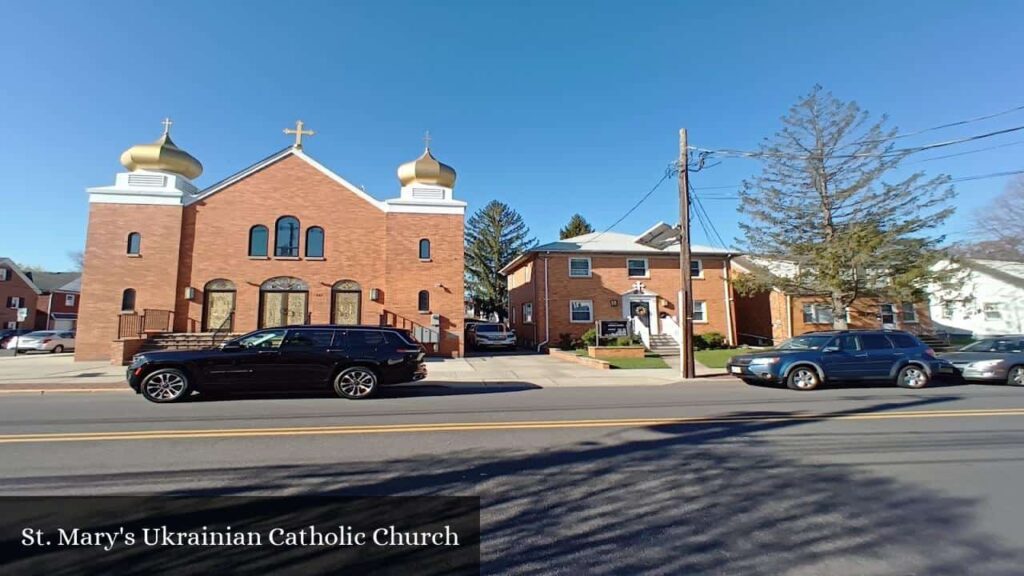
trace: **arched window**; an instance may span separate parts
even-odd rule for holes
[[[430,297],[429,292],[425,290],[421,290],[418,294],[418,310],[421,312],[430,312]]]
[[[324,232],[322,228],[318,227],[312,227],[307,230],[306,238],[305,253],[306,257],[313,258],[322,258],[324,255]]]
[[[127,244],[127,254],[132,255],[139,255],[141,251],[141,234],[137,232],[133,232],[128,235]]]
[[[122,295],[121,310],[124,312],[130,312],[135,310],[136,291],[132,288],[128,288],[123,291]]]
[[[275,251],[275,256],[280,257],[299,257],[299,249],[300,227],[299,220],[291,216],[285,216],[278,219],[276,226]]]
[[[429,260],[431,257],[431,248],[429,239],[421,239],[419,242],[419,258],[422,260]]]
[[[249,236],[249,242],[248,255],[252,257],[266,257],[268,254],[267,250],[269,235],[267,227],[262,225],[255,225],[250,229]]]

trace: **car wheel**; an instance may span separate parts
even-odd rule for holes
[[[1008,385],[1019,386],[1024,386],[1024,366],[1015,366],[1010,369],[1008,374],[1007,383]]]
[[[142,395],[149,401],[157,403],[169,403],[179,401],[188,396],[190,392],[188,377],[181,370],[170,368],[156,370],[145,377],[141,384]]]
[[[808,366],[798,366],[791,371],[787,379],[787,386],[791,389],[803,391],[813,390],[819,386],[821,381],[815,369]]]
[[[56,345],[51,351],[51,353],[61,353],[64,351],[64,347],[61,345]]]
[[[349,399],[361,399],[366,398],[374,394],[378,386],[378,378],[375,372],[371,369],[364,367],[352,367],[342,371],[335,377],[334,384],[334,390],[338,396]]]
[[[914,365],[908,365],[900,370],[897,377],[897,385],[901,387],[915,389],[924,388],[928,384],[930,379],[927,373],[922,367]]]

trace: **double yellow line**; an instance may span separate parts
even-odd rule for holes
[[[842,414],[826,413],[698,417],[525,421],[404,424],[383,425],[205,429],[116,431],[69,433],[19,434],[0,435],[0,444],[185,439],[274,437],[332,435],[391,434],[434,432],[454,432],[599,428],[669,426],[688,426],[743,423],[771,423],[808,421],[905,419],[1024,416],[1024,408],[1004,409],[905,411]]]

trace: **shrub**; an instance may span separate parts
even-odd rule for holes
[[[591,328],[584,333],[581,338],[583,344],[590,346],[596,345],[596,339],[597,337],[595,329]]]
[[[616,346],[629,346],[633,344],[633,338],[626,336],[620,337],[614,340],[611,345]]]
[[[571,333],[560,333],[558,336],[558,348],[564,350],[571,350],[576,348],[575,343],[575,339]]]
[[[720,349],[726,347],[726,338],[720,333],[714,331],[694,336],[694,347],[699,350],[710,349]]]

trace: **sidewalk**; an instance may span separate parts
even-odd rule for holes
[[[683,382],[678,375],[678,367],[667,369],[617,370],[598,370],[538,354],[500,355],[452,359],[428,358],[428,376],[424,383],[456,386],[465,384],[484,385],[530,384],[544,388],[553,387],[664,385]],[[125,381],[125,367],[112,365],[105,361],[85,362],[74,362],[71,354],[31,354],[14,357],[0,357],[0,393],[56,391],[130,391]],[[699,382],[719,380],[707,377],[698,369]],[[725,380],[734,380],[726,375]]]

